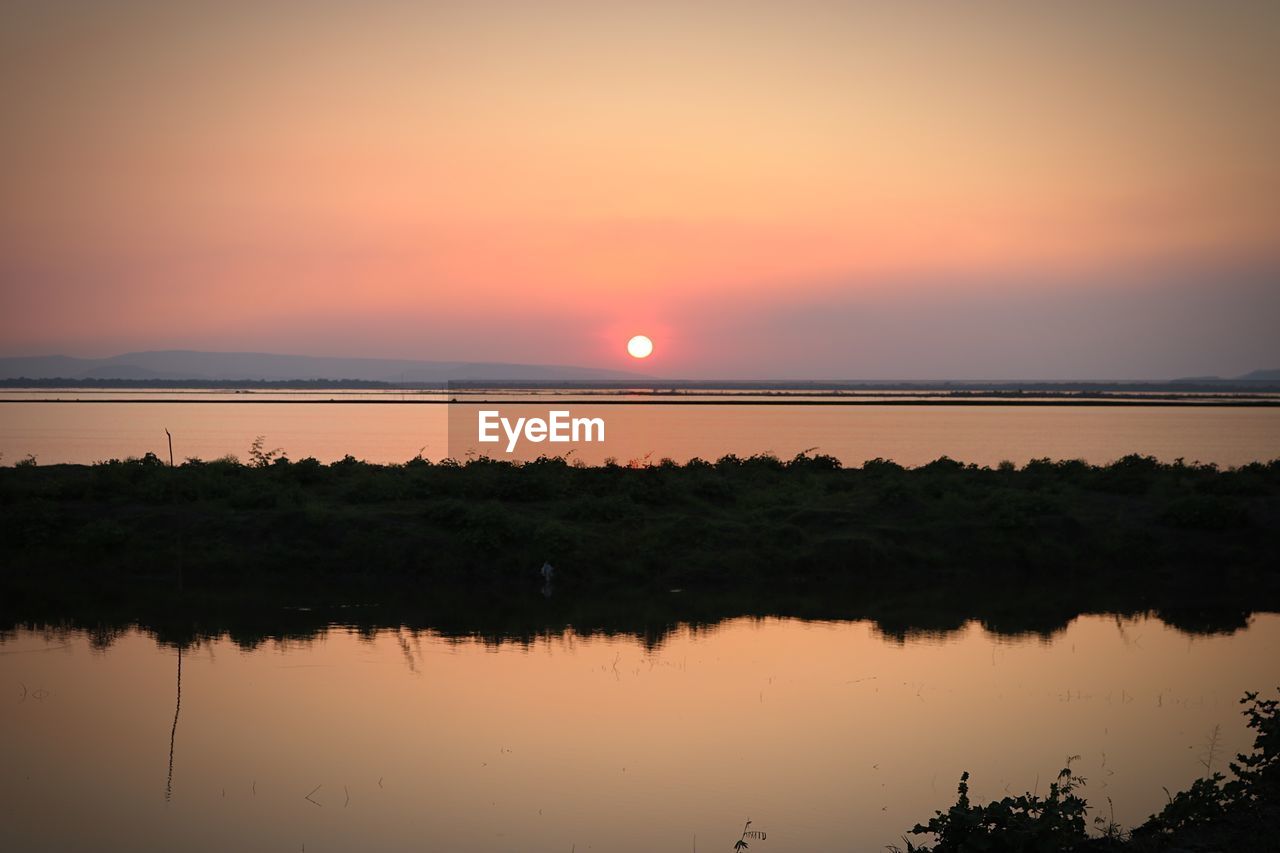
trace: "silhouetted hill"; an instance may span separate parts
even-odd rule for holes
[[[1215,375],[1181,377],[1171,381],[1177,384],[1187,383],[1202,384],[1248,382],[1273,382],[1280,381],[1280,369],[1259,369],[1239,376],[1227,378]]]
[[[329,387],[370,387],[356,383],[385,383],[389,386],[436,386],[449,382],[489,386],[572,387],[576,386],[669,389],[808,390],[835,389],[848,391],[941,390],[953,393],[1064,394],[1225,392],[1230,393],[1280,391],[1280,369],[1257,370],[1239,377],[1198,376],[1166,380],[1107,380],[1043,381],[797,379],[781,380],[660,379],[635,372],[563,365],[325,357],[262,353],[173,350],[128,353],[101,359],[56,356],[0,358],[0,384],[22,386],[26,379],[37,385],[74,385],[80,382],[108,388],[114,382],[126,387],[189,382],[214,383],[226,388],[242,382],[304,383],[323,382]]]
[[[495,381],[581,381],[642,379],[641,373],[573,366],[477,362],[451,362],[362,358],[323,357],[239,352],[208,352],[175,350],[129,353],[102,359],[82,359],[63,356],[0,358],[0,379],[27,378],[201,380],[310,380],[317,379],[398,382]]]

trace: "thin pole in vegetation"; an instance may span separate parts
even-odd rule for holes
[[[177,563],[178,585],[179,592],[183,589],[183,558],[182,535],[179,531],[178,538],[178,558]],[[164,428],[168,440],[169,460],[170,467],[174,467],[172,436],[168,428]]]

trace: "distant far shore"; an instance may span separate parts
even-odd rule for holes
[[[495,390],[592,392],[678,396],[684,394],[732,393],[737,394],[801,393],[807,396],[849,396],[900,393],[937,397],[976,395],[1015,399],[1022,396],[1082,398],[1108,398],[1133,396],[1174,398],[1188,395],[1234,397],[1280,394],[1280,379],[1229,379],[1102,381],[987,381],[757,380],[650,380],[627,381],[567,380],[462,380],[443,382],[399,382],[355,379],[150,379],[22,378],[0,378],[0,389],[29,390],[122,390],[155,391],[203,390],[250,391],[490,391]]]

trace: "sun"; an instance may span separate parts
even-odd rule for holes
[[[640,359],[644,359],[651,355],[654,348],[652,340],[648,337],[644,335],[635,335],[627,342],[627,351],[633,358]]]

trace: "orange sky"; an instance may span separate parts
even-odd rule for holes
[[[126,349],[182,347],[624,366],[621,346],[633,331],[653,331],[660,349],[646,369],[666,375],[964,375],[993,370],[960,339],[940,349],[906,320],[919,305],[1026,306],[1002,325],[1024,325],[1064,299],[1080,318],[1117,311],[1117,290],[1168,287],[1186,297],[1144,363],[1145,375],[1242,371],[1280,361],[1260,316],[1276,324],[1280,206],[1280,7],[1271,2],[1058,3],[648,2],[309,3],[223,4],[17,0],[0,10],[0,91],[7,127],[0,140],[1,353],[104,355]],[[914,352],[841,350],[826,329],[814,354],[803,351],[811,331],[788,312],[862,311],[889,303],[890,339],[912,339]],[[1094,361],[1046,360],[1042,371],[1124,376],[1135,355],[1129,344],[1101,349]],[[1218,337],[1198,335],[1197,299],[1228,289],[1237,314],[1223,313]],[[1147,334],[1141,310],[1106,322],[1139,338]],[[1044,329],[1063,351],[1082,328]]]

